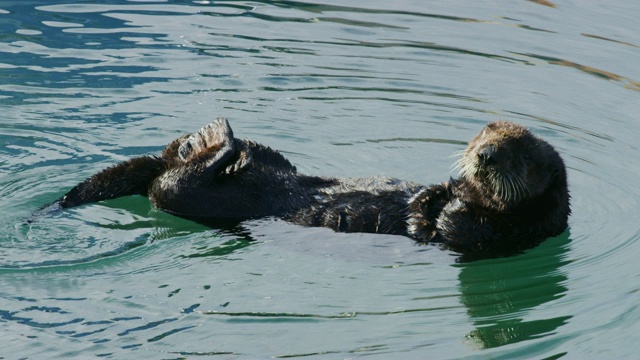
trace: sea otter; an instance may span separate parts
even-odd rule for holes
[[[460,178],[429,186],[387,177],[359,178],[341,178],[310,176],[298,173],[295,167],[277,151],[249,140],[236,139],[226,119],[219,118],[195,133],[178,138],[169,144],[159,156],[140,156],[105,169],[76,186],[54,203],[59,207],[67,208],[87,203],[135,194],[148,196],[156,207],[172,214],[193,219],[242,220],[268,216],[279,217],[295,224],[328,227],[339,232],[360,232],[404,235],[423,243],[437,243],[470,259],[509,255],[533,247],[548,237],[558,235],[566,229],[570,208],[565,166],[560,156],[552,146],[522,126],[509,122],[491,122],[472,139],[458,163]]]

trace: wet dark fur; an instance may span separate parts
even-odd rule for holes
[[[303,175],[277,151],[251,141],[235,139],[226,119],[218,119],[196,133],[179,138],[168,145],[160,156],[145,156],[132,159],[106,169],[73,188],[55,203],[64,208],[127,195],[146,195],[160,209],[183,217],[218,220],[238,220],[270,216],[276,216],[297,224],[328,227],[340,232],[362,232],[404,235],[424,243],[440,243],[470,259],[508,255],[535,246],[547,237],[557,235],[565,230],[570,210],[565,167],[558,153],[547,143],[519,125],[503,122],[490,123],[470,143],[459,162],[461,175],[459,179],[427,187],[419,184],[391,178],[328,178]]]

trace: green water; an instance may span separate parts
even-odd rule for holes
[[[123,359],[256,359],[260,358],[377,359],[632,359],[640,350],[634,335],[640,331],[639,192],[638,137],[640,130],[640,37],[636,29],[640,6],[631,0],[580,4],[540,1],[379,1],[307,2],[285,1],[1,1],[0,5],[0,339],[0,359],[102,358]],[[573,212],[568,231],[517,257],[458,264],[452,254],[399,237],[364,234],[336,234],[329,230],[304,228],[273,219],[249,221],[232,230],[213,229],[159,212],[143,197],[129,197],[64,211],[26,224],[27,216],[97,171],[131,156],[156,153],[177,136],[196,130],[218,115],[228,117],[237,137],[254,139],[282,151],[303,173],[352,177],[384,175],[430,184],[448,179],[455,154],[489,120],[504,119],[522,123],[557,147],[568,167]]]

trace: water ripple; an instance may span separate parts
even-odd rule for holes
[[[4,215],[0,228],[0,321],[6,329],[5,352],[26,358],[100,356],[110,358],[138,358],[216,356],[292,358],[310,356],[405,358],[560,358],[605,353],[611,358],[632,358],[639,351],[628,335],[638,331],[638,254],[640,193],[637,189],[638,79],[637,5],[629,1],[579,5],[538,0],[515,3],[508,7],[471,1],[431,3],[427,9],[421,1],[325,4],[296,1],[270,1],[72,2],[44,0],[1,4],[0,65],[0,206]],[[462,150],[485,122],[500,118],[520,122],[559,149],[568,166],[573,208],[569,231],[525,253],[511,258],[455,265],[452,255],[432,247],[416,247],[405,239],[300,228],[270,219],[212,228],[162,213],[141,196],[115,200],[45,215],[25,224],[30,215],[91,174],[132,156],[159,152],[172,139],[200,127],[216,116],[228,116],[238,137],[249,137],[281,150],[301,171],[320,175],[367,176],[380,174],[428,183],[447,180],[452,153]]]

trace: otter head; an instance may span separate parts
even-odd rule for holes
[[[559,191],[566,191],[566,176],[563,162],[558,153],[548,143],[529,132],[525,127],[509,122],[500,121],[490,123],[484,127],[480,133],[472,139],[459,162],[462,179],[475,190],[472,195],[475,201],[480,201],[484,206],[502,211],[521,205],[524,201],[541,196],[553,186],[565,187]],[[554,181],[560,177],[560,183]]]

